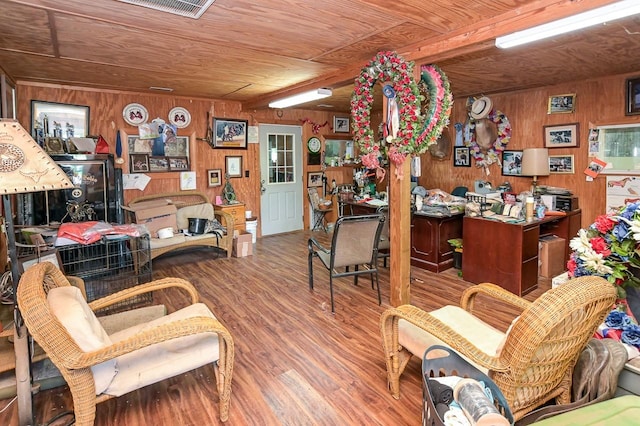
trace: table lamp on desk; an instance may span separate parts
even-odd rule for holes
[[[522,170],[521,174],[524,176],[532,176],[533,178],[531,192],[534,197],[536,194],[538,184],[537,179],[540,176],[549,176],[549,163],[548,148],[527,148],[523,150],[522,161]]]

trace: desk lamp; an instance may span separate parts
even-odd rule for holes
[[[34,140],[18,121],[11,119],[0,119],[0,191],[2,195],[9,256],[11,265],[12,283],[14,302],[14,348],[16,360],[15,367],[17,389],[19,426],[34,424],[33,419],[30,370],[30,361],[26,326],[23,322],[17,304],[17,288],[20,278],[13,220],[13,214],[11,198],[12,194],[16,194],[73,188],[73,184],[64,172]]]
[[[549,163],[548,148],[527,148],[523,150],[522,161],[522,176],[533,176],[532,186],[531,190],[534,197],[536,196],[537,186],[537,178],[540,176],[549,176]]]

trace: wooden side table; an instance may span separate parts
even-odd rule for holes
[[[214,205],[214,210],[221,211],[225,212],[231,215],[234,219],[234,230],[245,231],[246,222],[245,213],[245,205],[242,203],[236,203],[238,204],[218,205]]]

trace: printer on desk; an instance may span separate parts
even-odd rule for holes
[[[578,197],[572,195],[572,194],[569,190],[562,188],[548,187],[540,186],[541,194],[541,199],[548,208],[553,211],[561,211],[570,212],[579,209]]]

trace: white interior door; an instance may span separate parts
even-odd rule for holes
[[[302,130],[300,126],[266,125],[259,125],[259,132],[262,193],[261,204],[261,232],[263,236],[299,230],[303,228],[302,195],[303,191],[302,170]]]

